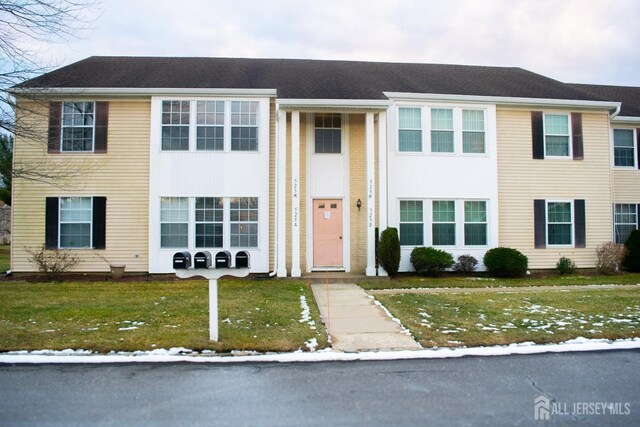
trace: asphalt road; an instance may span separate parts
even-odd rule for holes
[[[328,425],[550,425],[640,425],[640,350],[492,357],[469,357],[458,359],[363,362],[208,364],[183,363],[107,365],[0,365],[0,425],[25,425],[290,425],[295,426]],[[534,421],[534,401],[540,394],[550,398],[555,407],[550,407],[551,422]],[[601,415],[602,407],[595,402],[614,403],[625,415]]]

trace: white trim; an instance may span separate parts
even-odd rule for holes
[[[543,143],[544,159],[551,160],[555,159],[558,160],[573,160],[573,144],[572,123],[571,114],[564,112],[549,111],[545,111],[543,114]],[[550,155],[547,154],[546,140],[547,136],[546,127],[546,116],[548,115],[567,116],[568,135],[568,156]],[[563,136],[565,135],[554,134],[550,134],[550,136]]]
[[[72,196],[58,196],[58,236],[57,249],[95,249],[93,243],[93,228],[94,226],[93,222],[94,210],[94,196]],[[61,216],[61,199],[82,199],[87,197],[91,202],[91,208],[90,212],[91,218],[89,221],[62,221]],[[60,242],[61,238],[61,227],[63,223],[66,224],[90,224],[89,235],[89,246],[61,246]]]
[[[277,182],[281,185],[276,189],[278,202],[276,208],[276,215],[278,235],[277,242],[278,247],[277,252],[277,277],[287,277],[286,260],[286,167],[286,147],[287,119],[285,111],[279,109],[278,124],[278,139],[276,143],[278,146],[278,157],[276,160],[276,173],[278,176]]]
[[[512,105],[525,106],[529,105],[553,107],[561,106],[586,108],[591,109],[612,109],[617,108],[622,104],[619,102],[578,100],[553,99],[537,98],[529,98],[490,96],[463,95],[441,94],[410,93],[400,92],[382,92],[385,96],[394,101],[432,101],[455,102],[482,103],[490,103],[498,105]]]
[[[640,124],[640,117],[624,116],[616,116],[610,119],[612,123],[617,123]]]
[[[366,206],[367,212],[367,262],[365,271],[367,276],[376,276],[375,261],[375,196],[376,192],[375,177],[375,137],[374,116],[374,112],[367,112],[365,122],[366,158],[367,192],[367,201]]]
[[[387,204],[388,206],[387,193],[387,114],[385,111],[378,113],[378,193],[379,197],[378,216],[378,222],[379,236],[387,227],[388,221]],[[380,265],[378,268],[378,275],[383,276],[387,276],[387,272]]]
[[[573,199],[561,199],[553,200],[545,199],[545,222],[546,230],[545,228],[546,246],[548,248],[575,248],[575,208]],[[549,227],[550,223],[548,218],[549,204],[551,203],[569,203],[571,208],[571,214],[570,212],[571,222],[571,231],[570,235],[571,239],[571,244],[549,244]],[[564,222],[560,223],[555,222],[552,224],[568,224]]]
[[[280,108],[294,108],[299,110],[304,108],[311,109],[315,109],[319,108],[332,110],[347,109],[366,109],[385,110],[390,107],[392,103],[387,100],[348,99],[281,99],[276,99],[276,105]]]
[[[9,92],[15,95],[25,94],[34,95],[54,95],[52,94],[71,95],[75,94],[82,95],[101,95],[116,96],[151,95],[158,96],[169,95],[173,96],[184,95],[230,96],[237,97],[272,97],[277,96],[277,89],[257,89],[235,88],[147,88],[115,87],[111,88],[83,87],[67,88],[15,88]]]
[[[611,167],[616,170],[638,171],[638,154],[637,150],[640,145],[640,134],[635,128],[617,127],[611,127],[610,130],[610,138],[611,160]],[[615,164],[615,130],[626,130],[632,132],[633,152],[633,162],[634,162],[632,166],[619,166]]]
[[[301,277],[300,260],[300,115],[299,111],[293,111],[291,122],[291,191],[292,203],[291,207],[292,221],[292,231],[291,256],[292,260],[291,271],[291,277]]]
[[[61,106],[60,117],[60,135],[59,140],[60,148],[59,152],[67,154],[78,153],[95,153],[95,137],[96,115],[96,101],[63,101]],[[64,116],[65,104],[75,104],[77,103],[84,103],[93,105],[92,120],[92,126],[78,125],[64,126]],[[91,150],[64,150],[64,132],[65,128],[67,129],[80,128],[88,128],[91,127],[92,131],[92,143]]]

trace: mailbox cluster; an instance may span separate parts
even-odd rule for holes
[[[232,263],[233,257],[229,251],[224,250],[217,253],[214,259],[209,251],[203,251],[195,253],[193,257],[193,268],[198,269],[208,269],[213,267],[217,269],[232,268]],[[173,269],[188,269],[192,267],[192,257],[190,252],[186,251],[182,251],[174,254],[173,259]],[[249,268],[249,253],[245,251],[239,251],[235,257],[235,268]]]

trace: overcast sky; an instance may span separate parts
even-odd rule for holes
[[[566,82],[607,84],[640,86],[640,0],[388,0],[317,0],[313,1],[259,0],[103,0],[100,15],[94,15],[93,29],[79,39],[44,47],[51,63],[60,66],[94,55],[253,57],[332,59],[517,66]]]

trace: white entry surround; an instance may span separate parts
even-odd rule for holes
[[[424,241],[423,246],[431,246],[432,201],[437,200],[455,201],[456,237],[456,244],[451,246],[436,246],[436,248],[450,252],[456,259],[458,255],[469,254],[479,260],[479,269],[484,269],[482,259],[487,250],[498,245],[498,190],[497,171],[496,114],[495,105],[450,102],[442,103],[431,100],[419,100],[415,95],[408,99],[396,98],[393,105],[388,112],[388,133],[387,160],[388,164],[387,197],[388,226],[400,229],[400,200],[422,200],[423,206]],[[453,109],[454,125],[454,153],[432,153],[430,149],[430,108]],[[464,246],[464,201],[487,201],[487,244],[482,246]],[[400,107],[420,107],[422,112],[422,152],[399,152],[399,111]],[[481,154],[462,153],[462,109],[484,110],[485,138],[485,153]],[[401,246],[400,271],[411,271],[410,255],[414,246]]]
[[[233,258],[238,251],[243,250],[250,253],[250,271],[264,273],[269,271],[269,241],[270,237],[269,222],[269,98],[263,94],[240,93],[221,96],[190,96],[152,97],[151,110],[149,215],[149,273],[173,273],[172,258],[174,253],[181,250],[189,250],[192,254],[201,250],[209,250],[214,257],[217,251],[229,250]],[[225,127],[225,149],[221,151],[197,151],[193,142],[188,151],[161,151],[161,121],[162,103],[166,100],[197,101],[258,101],[258,151],[230,151],[228,127]],[[225,210],[223,248],[195,248],[195,197],[258,197],[258,246],[248,248],[231,248],[229,235],[228,198],[224,200]],[[162,197],[189,197],[189,229],[188,248],[160,248],[160,201]],[[229,124],[229,113],[225,107],[225,123]],[[190,132],[195,135],[195,124],[191,123]]]

